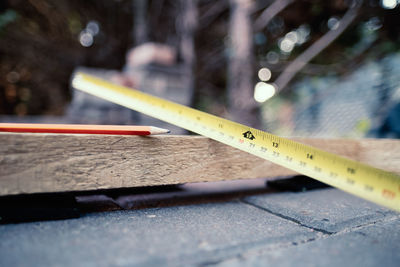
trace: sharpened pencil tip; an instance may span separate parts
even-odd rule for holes
[[[156,127],[152,126],[150,128],[150,132],[152,135],[157,134],[161,134],[170,133],[170,130]]]

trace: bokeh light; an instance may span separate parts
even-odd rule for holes
[[[292,31],[288,33],[285,36],[285,38],[293,42],[293,43],[297,43],[298,41],[298,35],[296,31]]]
[[[258,76],[260,80],[265,82],[266,81],[270,80],[270,79],[272,75],[271,71],[267,68],[261,68],[258,72]]]
[[[381,3],[382,7],[386,9],[392,9],[396,8],[397,4],[397,1],[395,0],[382,0]]]
[[[279,41],[279,47],[282,52],[286,54],[290,53],[293,49],[295,45],[295,42],[287,38],[284,38]]]
[[[94,36],[95,36],[99,33],[100,29],[99,23],[95,21],[89,21],[86,27],[86,31]]]
[[[254,92],[254,98],[257,102],[262,103],[266,101],[275,95],[276,91],[275,86],[272,84],[263,82],[259,82],[255,85]]]
[[[89,47],[93,45],[94,41],[94,37],[100,32],[100,26],[98,22],[93,20],[92,20],[87,23],[86,28],[82,30],[79,36],[79,41],[81,45],[85,47]]]
[[[84,31],[81,32],[79,36],[79,41],[81,45],[85,47],[89,47],[93,45],[94,39],[92,34],[84,30]]]
[[[340,24],[340,22],[338,18],[336,17],[332,17],[328,19],[327,24],[327,25],[330,30],[334,30],[338,28]]]

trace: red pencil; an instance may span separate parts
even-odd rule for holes
[[[114,125],[95,125],[73,124],[43,124],[21,123],[0,123],[0,131],[9,132],[18,132],[41,133],[62,133],[85,134],[100,134],[123,135],[148,135],[161,134],[170,132],[169,130],[151,126],[136,126]]]

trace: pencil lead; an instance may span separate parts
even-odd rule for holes
[[[151,126],[150,128],[150,132],[152,135],[155,134],[161,134],[170,133],[170,130],[157,127]]]

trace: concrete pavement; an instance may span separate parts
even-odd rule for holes
[[[398,266],[400,261],[400,214],[352,196],[338,190],[330,188],[297,193],[287,192],[265,192],[256,195],[244,196],[222,201],[197,204],[181,204],[167,207],[88,213],[76,219],[0,225],[0,266],[203,266],[209,265],[224,266]]]

